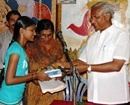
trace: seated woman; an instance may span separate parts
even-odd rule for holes
[[[33,43],[28,43],[27,48],[27,53],[30,63],[30,72],[33,72],[39,69],[40,68],[47,67],[51,65],[56,62],[65,62],[66,60],[66,58],[63,52],[61,43],[60,42],[58,39],[54,39],[53,34],[54,36],[54,27],[53,22],[47,19],[43,19],[38,22],[36,32],[37,30],[37,36],[34,41]],[[47,93],[43,94],[41,90],[39,85],[35,85],[32,81],[30,84],[29,82],[26,88],[25,95],[25,105],[49,105],[55,100],[62,100],[62,92],[55,93],[51,94],[52,93]]]

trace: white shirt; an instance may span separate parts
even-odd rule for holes
[[[6,31],[0,34],[0,69],[3,68],[3,64],[5,55],[10,42],[11,42],[13,36],[11,32],[8,30],[6,30]]]
[[[106,73],[96,72],[92,72],[88,73],[88,95],[87,97],[90,102],[106,104],[115,104],[126,103],[130,101],[129,89],[128,84],[127,77],[126,73],[128,68],[127,66],[129,59],[129,46],[130,41],[129,34],[119,29],[112,25],[101,33],[99,32],[95,32],[89,39],[86,47],[79,57],[79,59],[88,63],[89,64],[100,64],[112,61],[114,58],[117,59],[123,59],[126,61],[125,63],[119,72],[110,72]]]

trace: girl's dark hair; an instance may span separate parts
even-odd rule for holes
[[[36,25],[36,23],[30,18],[26,16],[22,16],[19,18],[18,19],[15,24],[14,28],[14,32],[13,39],[11,40],[16,41],[17,41],[18,37],[19,39],[20,33],[20,28],[24,28],[25,29],[30,26],[32,25]]]
[[[50,29],[54,34],[54,26],[52,21],[48,19],[42,19],[38,22],[36,32],[38,33],[43,30],[47,30]]]

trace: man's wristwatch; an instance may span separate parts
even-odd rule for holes
[[[91,72],[91,65],[88,65],[88,69],[87,67],[88,72]]]

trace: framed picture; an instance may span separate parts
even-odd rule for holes
[[[58,3],[65,4],[76,4],[76,0],[58,0]]]

